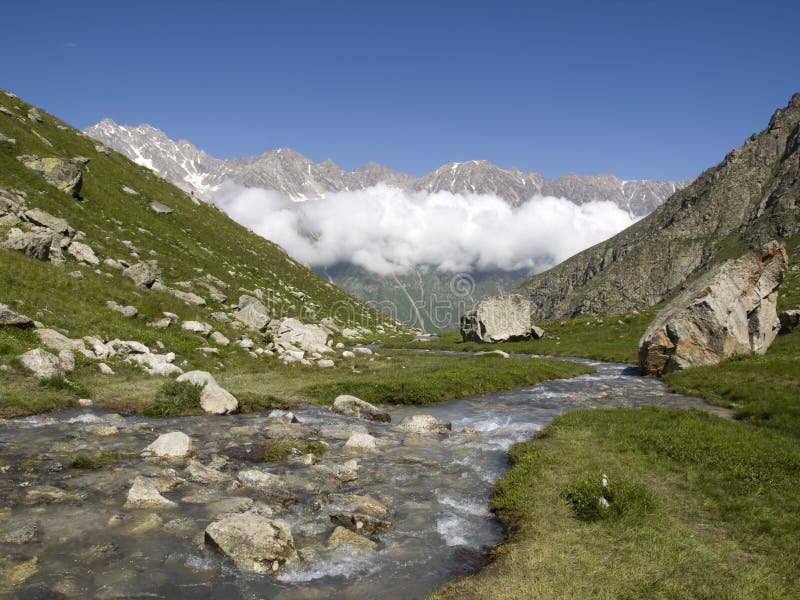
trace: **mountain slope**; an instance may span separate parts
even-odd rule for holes
[[[261,352],[268,345],[270,335],[248,330],[232,317],[242,294],[260,297],[275,321],[293,316],[309,324],[333,315],[339,327],[396,328],[382,315],[291,259],[282,249],[236,223],[217,208],[193,198],[147,169],[108,149],[54,117],[27,104],[15,96],[0,91],[0,303],[77,339],[85,336],[136,341],[177,355],[176,363],[192,368],[218,369],[224,363],[257,360],[234,342],[247,336]],[[59,164],[82,171],[81,185],[70,195],[47,183],[36,169],[38,165]],[[38,342],[32,335],[0,329],[0,365],[11,361]],[[147,289],[122,272],[123,267],[156,260],[160,271],[160,285]],[[181,327],[187,320],[207,323],[233,344],[215,344],[202,334]],[[106,302],[137,308],[137,316],[124,316]],[[174,313],[180,324],[164,323],[165,312]],[[7,389],[5,369],[0,374],[0,390]]]
[[[259,187],[281,191],[297,201],[324,196],[331,192],[362,189],[381,183],[411,191],[448,192],[464,194],[495,194],[513,206],[518,206],[535,195],[548,195],[565,198],[578,204],[599,200],[609,200],[636,217],[645,216],[688,182],[678,182],[642,180],[624,181],[612,175],[587,176],[569,175],[550,180],[537,173],[503,169],[487,161],[473,161],[446,164],[421,178],[398,172],[372,162],[351,172],[342,170],[330,160],[318,164],[299,153],[287,148],[275,149],[256,157],[221,160],[213,158],[186,141],[173,142],[161,131],[148,125],[133,127],[119,125],[109,118],[86,129],[85,133],[124,154],[136,162],[150,167],[163,177],[182,188],[209,198],[212,189],[228,179],[245,186]]]
[[[616,236],[577,255],[544,273],[534,276],[519,286],[517,291],[530,296],[540,318],[559,318],[583,314],[611,314],[643,309],[657,304],[710,264],[740,254],[746,247],[763,243],[774,237],[787,241],[791,249],[797,245],[800,192],[800,94],[795,94],[786,108],[777,110],[764,131],[749,138],[744,145],[730,152],[722,162],[706,171],[690,186],[676,193],[652,214]]]

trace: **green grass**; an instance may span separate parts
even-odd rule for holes
[[[149,417],[162,417],[195,414],[202,414],[203,412],[200,402],[201,391],[203,386],[186,381],[182,382],[170,380],[162,385],[153,401],[144,406],[142,414]]]
[[[719,419],[697,411],[663,411],[656,409],[616,409],[574,412],[562,416],[540,434],[539,439],[512,447],[512,471],[496,485],[493,507],[512,531],[510,542],[498,548],[491,565],[477,575],[445,587],[434,597],[467,599],[518,598],[796,598],[800,593],[797,571],[800,561],[800,507],[796,491],[800,488],[800,451],[795,438],[780,432]],[[615,504],[613,492],[621,485],[625,490],[622,510],[614,518],[580,519],[574,508],[576,493],[590,505],[600,486],[599,473],[608,474],[612,508]]]
[[[664,378],[673,391],[687,395],[703,397],[712,403],[733,408],[735,417],[752,424],[778,430],[790,435],[800,437],[800,334],[779,335],[766,355],[745,355],[736,357],[719,365],[702,367],[671,373]]]
[[[95,455],[91,456],[83,454],[76,455],[71,461],[69,466],[74,469],[93,470],[101,469],[105,465],[136,457],[136,454],[117,452],[101,452]]]

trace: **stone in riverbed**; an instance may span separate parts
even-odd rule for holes
[[[217,547],[232,559],[240,570],[263,574],[275,573],[288,561],[298,558],[290,528],[288,524],[282,521],[245,513],[226,515],[206,528],[205,533],[206,542]]]
[[[373,549],[377,548],[377,543],[342,526],[337,526],[328,539],[328,547],[334,549],[342,545],[353,545]]]
[[[128,492],[125,508],[164,508],[177,506],[176,503],[162,496],[159,490],[157,481],[147,477],[137,476]]]
[[[373,421],[380,422],[391,422],[391,416],[387,413],[382,411],[373,405],[356,397],[348,395],[340,395],[334,401],[332,408],[333,411],[345,415]]]
[[[174,431],[166,434],[162,434],[142,451],[142,456],[152,455],[160,457],[174,458],[187,456],[191,449],[191,439],[185,434],[178,431]]]
[[[373,536],[388,530],[393,525],[388,521],[362,513],[348,512],[339,512],[330,514],[331,521],[336,524],[362,535]]]
[[[412,433],[447,433],[451,431],[451,422],[441,422],[431,415],[412,415],[405,417],[397,427],[398,429]]]
[[[376,438],[369,434],[361,433],[355,433],[348,439],[344,446],[345,448],[359,450],[377,450]]]

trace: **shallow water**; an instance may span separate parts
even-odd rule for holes
[[[258,463],[248,460],[248,451],[265,438],[264,427],[274,422],[275,414],[153,419],[120,416],[94,407],[16,420],[0,425],[0,540],[20,531],[34,532],[24,543],[0,543],[0,568],[38,557],[38,571],[20,586],[0,590],[16,598],[90,597],[101,598],[377,598],[422,598],[439,585],[482,566],[490,549],[502,541],[503,531],[489,510],[492,484],[508,470],[507,452],[512,443],[530,439],[560,413],[573,409],[655,405],[672,408],[708,408],[702,401],[672,394],[656,379],[639,377],[637,370],[625,365],[580,360],[595,367],[598,373],[507,392],[448,401],[431,407],[390,407],[393,425],[408,415],[423,413],[452,422],[452,435],[413,435],[396,430],[392,425],[366,422],[334,414],[324,408],[308,404],[294,411],[310,437],[327,441],[331,447],[321,460],[322,468],[293,461]],[[138,475],[163,476],[170,467],[183,477],[184,460],[169,463],[132,457],[91,472],[68,467],[74,455],[113,451],[137,454],[159,434],[178,429],[191,436],[197,459],[206,464],[216,455],[229,458],[224,471],[234,478],[238,470],[255,468],[287,476],[293,483],[290,498],[266,496],[252,489],[185,483],[163,495],[179,504],[174,509],[123,509],[131,481]],[[270,508],[291,525],[295,543],[304,560],[285,568],[277,577],[240,573],[226,557],[204,543],[203,529],[231,503],[245,497]],[[345,546],[330,551],[325,543],[333,528],[328,513],[347,505],[349,494],[367,495],[387,504],[393,528],[379,537],[376,551]],[[378,453],[343,449],[348,434],[363,427],[380,440]],[[353,457],[359,462],[358,480],[342,484],[323,470],[325,465],[337,465]],[[114,435],[98,435],[110,424],[119,430]],[[478,434],[457,433],[468,426]]]

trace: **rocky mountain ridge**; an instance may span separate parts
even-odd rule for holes
[[[720,163],[704,172],[688,187],[679,191],[649,216],[608,240],[578,254],[550,270],[532,277],[518,287],[517,291],[531,297],[535,318],[561,318],[585,314],[603,315],[630,312],[654,306],[679,291],[686,281],[702,273],[709,265],[741,255],[749,247],[757,247],[772,239],[785,242],[791,259],[793,252],[800,244],[798,212],[800,208],[800,94],[795,94],[786,107],[776,111],[765,130],[748,138],[744,145],[731,151]]]
[[[572,174],[549,180],[537,173],[521,171],[515,168],[507,170],[482,160],[446,164],[420,179],[371,162],[350,172],[341,169],[331,160],[315,163],[303,155],[288,148],[279,148],[255,157],[220,160],[212,157],[185,140],[171,141],[163,131],[145,124],[134,127],[120,125],[108,118],[84,130],[90,136],[122,153],[132,160],[150,168],[179,187],[206,197],[225,180],[231,180],[244,186],[259,187],[281,191],[297,201],[323,196],[332,192],[362,189],[381,183],[410,191],[448,192],[466,194],[495,194],[513,206],[518,206],[535,195],[546,195],[566,198],[578,204],[599,200],[611,201],[634,216],[641,217],[651,212],[677,190],[685,186],[689,181],[621,180],[613,175],[583,176]]]

